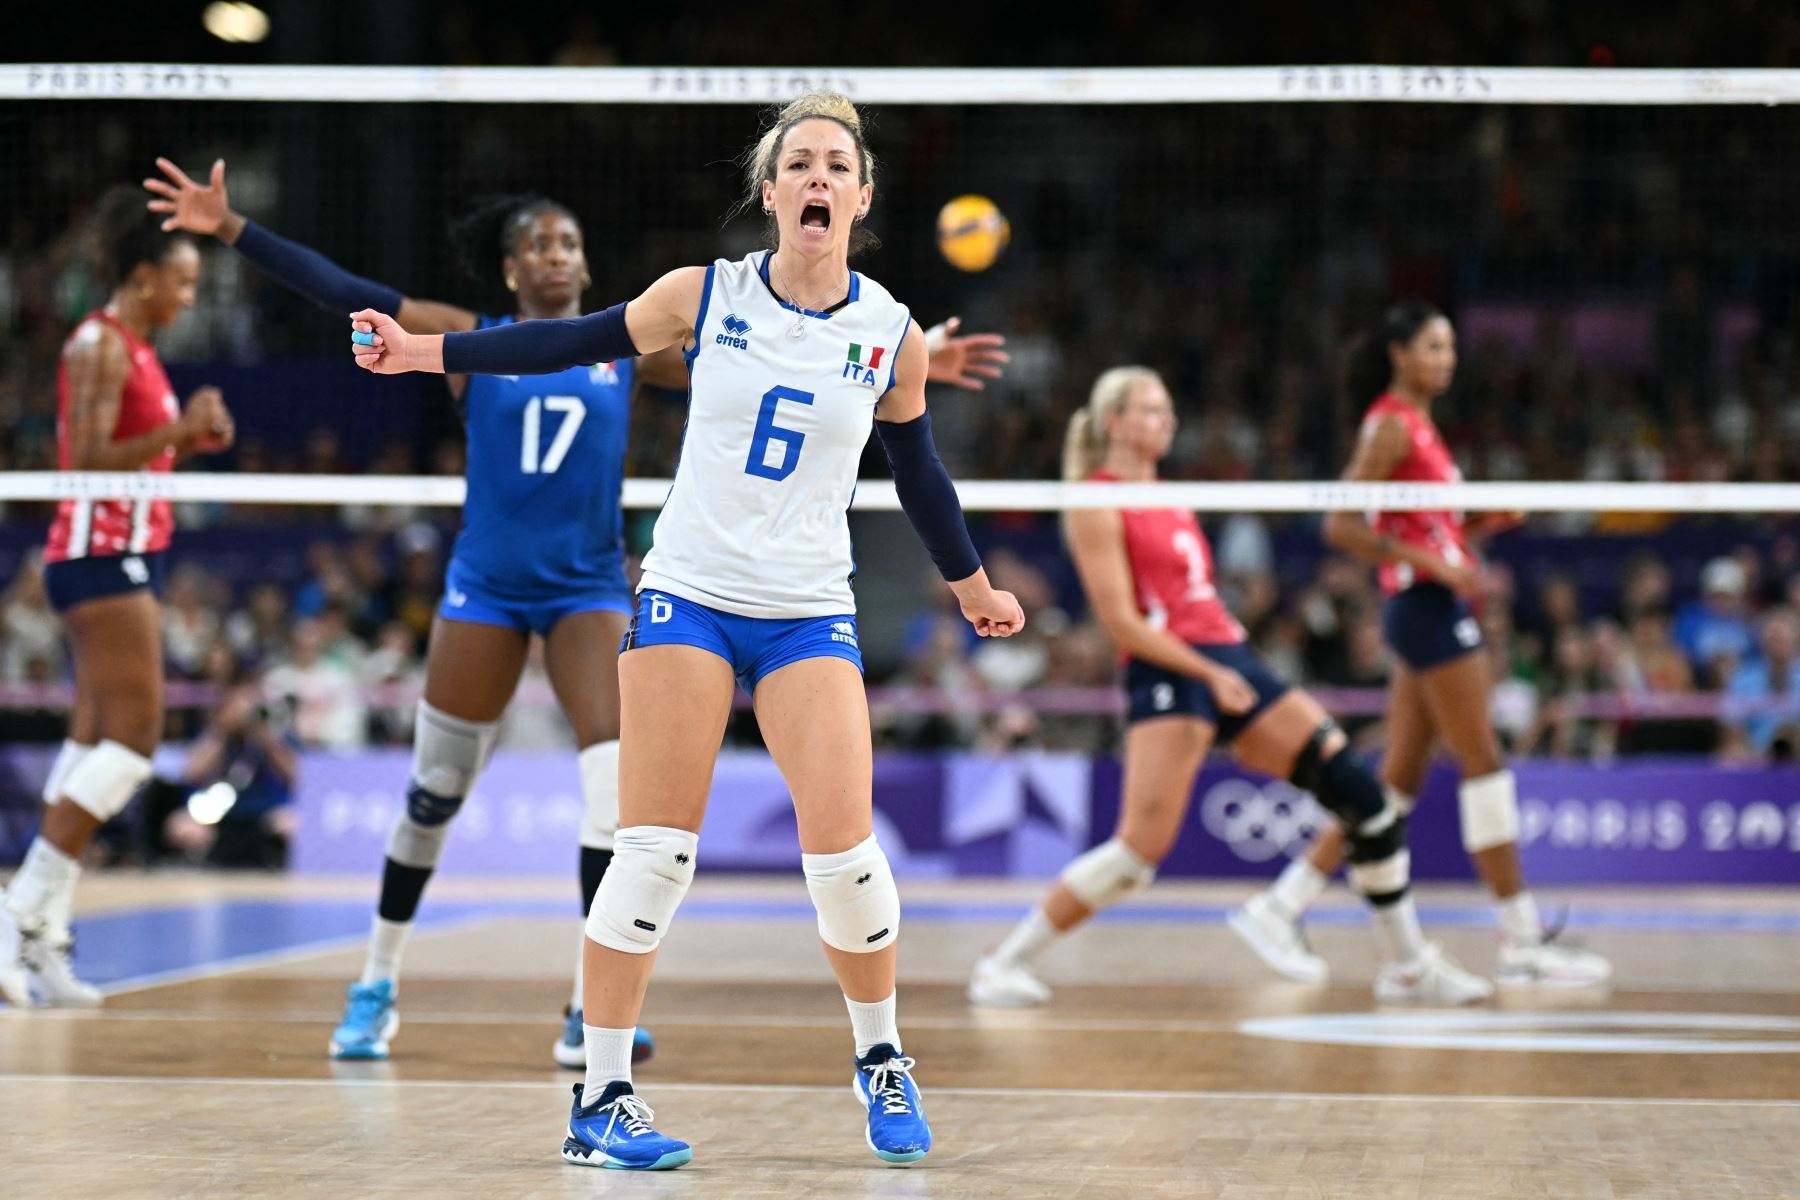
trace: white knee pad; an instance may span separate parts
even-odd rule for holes
[[[897,937],[900,914],[899,896],[887,858],[873,834],[849,850],[832,854],[802,854],[802,863],[808,890],[816,911],[820,936],[827,945],[847,953],[873,953],[892,945]]]
[[[1098,911],[1148,887],[1155,877],[1155,866],[1145,861],[1116,837],[1089,850],[1072,861],[1062,873],[1061,881],[1067,890],[1091,910]]]
[[[450,827],[448,822],[435,825],[422,825],[416,822],[406,813],[401,813],[392,829],[386,854],[389,859],[404,866],[428,870],[436,869],[446,843]]]
[[[590,746],[580,752],[578,759],[584,802],[584,812],[579,842],[583,847],[601,850],[613,849],[619,821],[619,741],[611,740]]]
[[[436,797],[460,800],[468,795],[491,753],[498,734],[499,724],[470,722],[444,713],[421,700],[417,710],[414,741],[413,782]]]
[[[62,744],[46,779],[42,793],[44,804],[53,805],[62,798],[66,781],[73,768],[94,749],[93,745],[80,743],[66,739]]]
[[[1518,841],[1520,825],[1515,778],[1509,769],[1478,778],[1464,780],[1459,789],[1460,820],[1463,843],[1468,852],[1473,853]]]
[[[597,892],[586,922],[587,936],[599,944],[624,953],[647,954],[658,948],[694,876],[697,835],[689,831],[657,826],[634,826],[620,829],[615,838],[614,855]]]
[[[104,823],[121,812],[152,773],[151,760],[112,740],[101,740],[68,773],[60,789],[61,794]]]

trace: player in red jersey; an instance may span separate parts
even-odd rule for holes
[[[1328,543],[1355,559],[1376,565],[1384,594],[1383,633],[1395,660],[1389,699],[1389,735],[1379,774],[1392,802],[1409,811],[1425,777],[1434,744],[1441,738],[1463,774],[1459,793],[1462,841],[1498,903],[1500,945],[1496,977],[1502,983],[1582,986],[1603,983],[1612,975],[1608,960],[1552,941],[1522,877],[1517,847],[1519,817],[1514,776],[1506,767],[1489,716],[1491,685],[1478,622],[1467,600],[1479,590],[1480,570],[1470,539],[1517,519],[1505,513],[1467,522],[1459,512],[1380,512],[1372,522],[1359,512],[1331,513],[1323,532]],[[1456,364],[1455,332],[1444,314],[1416,301],[1392,308],[1352,361],[1349,383],[1354,399],[1369,404],[1347,480],[1458,483],[1462,478],[1429,413],[1433,400],[1449,388]],[[1343,858],[1343,839],[1329,829],[1274,884],[1239,910],[1234,925],[1277,971],[1308,957],[1297,923]]]
[[[977,1005],[1044,1004],[1050,992],[1032,971],[1033,960],[1052,940],[1097,912],[1147,887],[1182,827],[1198,770],[1215,741],[1229,746],[1241,764],[1310,791],[1344,824],[1354,885],[1367,898],[1389,959],[1382,972],[1420,981],[1442,1003],[1464,1003],[1492,993],[1486,981],[1462,971],[1422,938],[1410,894],[1404,815],[1385,801],[1376,779],[1346,751],[1346,738],[1311,696],[1273,675],[1245,643],[1245,633],[1217,596],[1208,542],[1193,514],[1183,509],[1071,510],[1065,517],[1066,538],[1092,607],[1125,660],[1129,700],[1120,819],[1112,838],[1072,860],[1044,902],[976,966],[968,994]],[[1069,425],[1063,473],[1067,479],[1150,482],[1177,426],[1171,398],[1159,375],[1145,367],[1118,367],[1103,374]]]
[[[0,994],[17,1007],[37,999],[49,1004],[96,1005],[101,995],[70,970],[70,915],[80,856],[101,824],[120,812],[148,777],[163,721],[160,585],[173,522],[168,501],[141,498],[87,498],[61,501],[46,547],[45,583],[52,605],[62,614],[71,648],[76,690],[68,734],[45,785],[43,827],[0,902]],[[180,455],[226,449],[235,431],[218,389],[201,387],[180,410],[149,337],[193,305],[201,260],[190,238],[162,234],[144,212],[134,190],[110,193],[100,209],[101,251],[115,288],[106,306],[82,319],[64,345],[59,368],[58,456],[61,470],[168,472]]]

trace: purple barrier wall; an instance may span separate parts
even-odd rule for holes
[[[1603,767],[1525,762],[1519,770],[1526,871],[1541,883],[1798,883],[1800,875],[1800,772],[1769,770],[1726,770],[1684,760]],[[1069,754],[1031,753],[995,758],[966,755],[882,755],[875,765],[876,829],[898,873],[916,878],[985,875],[1043,877],[1110,832],[1118,807],[1119,765]],[[574,874],[581,804],[573,756],[501,754],[494,761],[453,829],[443,868],[457,873]],[[1260,780],[1216,762],[1200,776],[1190,816],[1163,874],[1266,877],[1301,846],[1321,818],[1311,799],[1285,784]],[[382,858],[390,822],[400,807],[411,755],[397,749],[344,758],[308,756],[300,791],[295,870],[375,872]],[[722,755],[701,843],[702,863],[712,870],[797,870],[799,852],[786,788],[765,755]],[[1454,774],[1440,770],[1429,781],[1412,826],[1415,875],[1421,879],[1472,879],[1458,836]]]

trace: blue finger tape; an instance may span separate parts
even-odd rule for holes
[[[359,345],[372,346],[375,344],[375,335],[371,332],[367,333],[359,331],[353,331],[351,335],[352,342]]]

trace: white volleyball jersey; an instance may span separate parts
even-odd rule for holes
[[[852,272],[847,302],[827,315],[805,315],[777,298],[768,281],[770,251],[758,251],[738,262],[720,260],[708,267],[689,360],[690,412],[673,486],[655,526],[653,547],[644,560],[640,590],[657,589],[726,612],[757,618],[793,618],[854,613],[851,579],[854,569],[847,516],[877,402],[893,386],[895,361],[911,314],[878,283]]]

